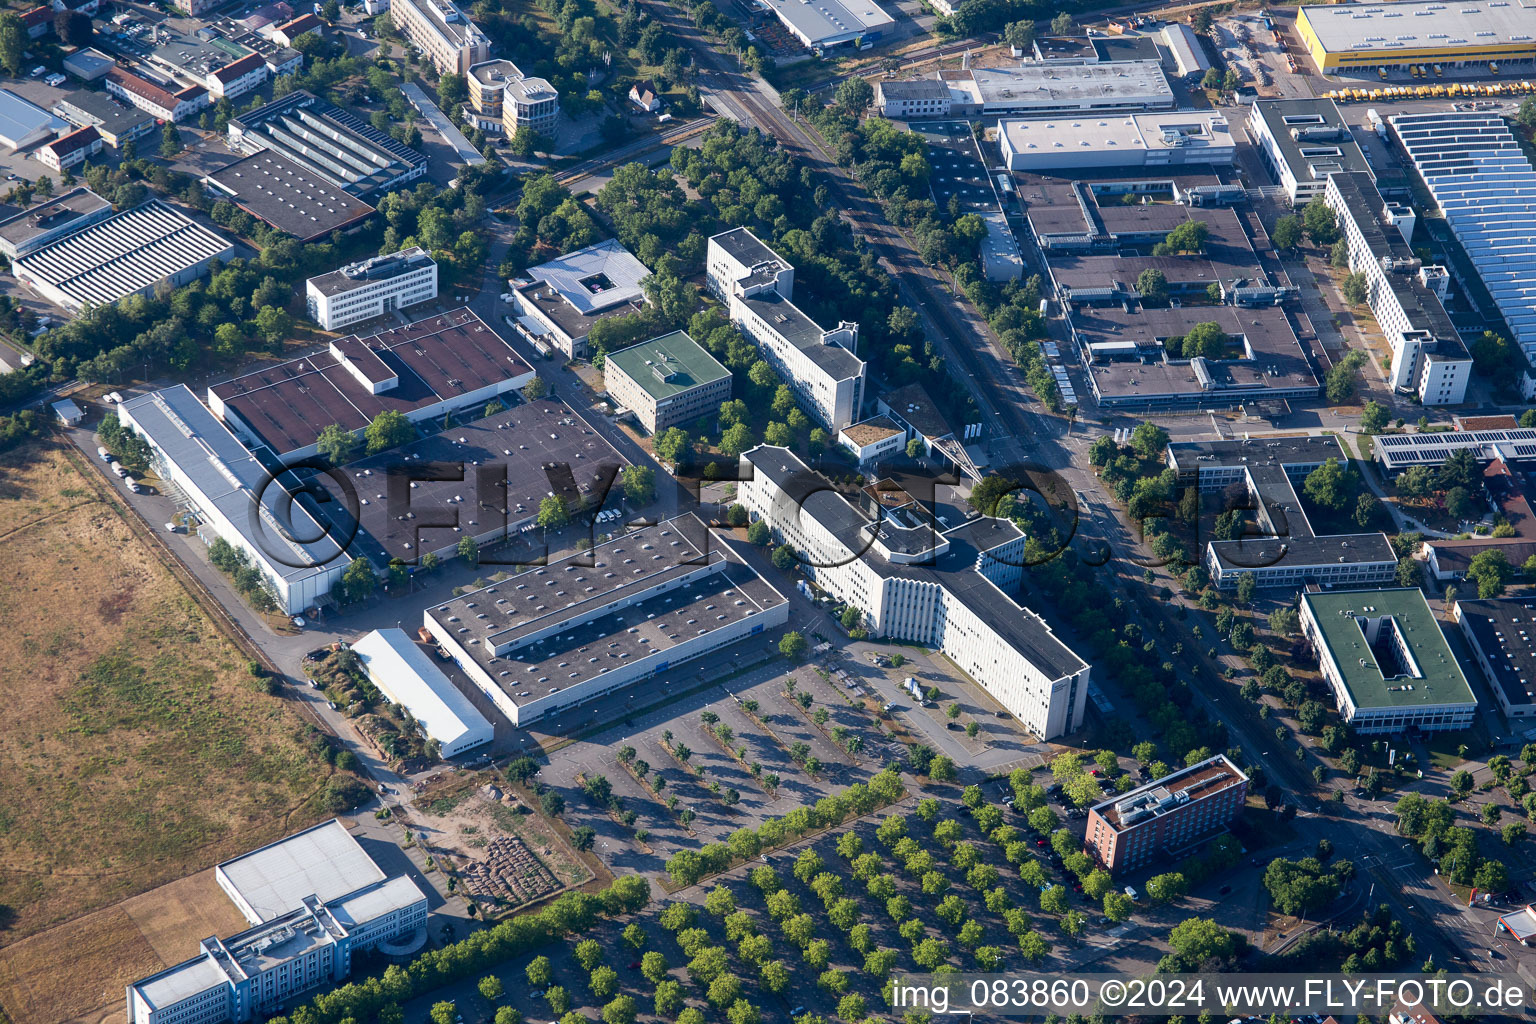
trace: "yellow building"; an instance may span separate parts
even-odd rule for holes
[[[1536,0],[1408,0],[1375,5],[1349,4],[1300,7],[1296,23],[1299,36],[1323,74],[1348,74],[1380,68],[1405,69],[1411,65],[1463,66],[1495,62],[1501,65],[1536,61]]]

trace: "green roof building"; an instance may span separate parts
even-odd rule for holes
[[[1318,654],[1321,673],[1333,689],[1341,715],[1359,733],[1402,733],[1413,727],[1426,732],[1469,728],[1476,711],[1476,699],[1423,593],[1417,588],[1316,592],[1302,594],[1300,616],[1303,632]]]
[[[605,382],[612,402],[634,412],[640,423],[652,434],[717,412],[720,404],[731,397],[731,373],[685,332],[677,331],[607,355],[604,366]]]

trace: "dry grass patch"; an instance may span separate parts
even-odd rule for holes
[[[0,943],[10,943],[209,866],[325,816],[316,797],[331,771],[310,728],[279,700],[252,688],[242,657],[125,523],[122,510],[101,494],[60,442],[38,442],[0,459],[0,553],[8,568],[0,584],[0,680],[7,703],[7,727],[0,731]],[[44,975],[47,956],[17,954],[30,944],[2,951],[10,984],[0,984],[0,1001],[18,1024],[69,1017],[62,1004],[37,1017],[26,1011],[25,985],[42,983],[73,1000],[106,978],[99,970]],[[82,949],[123,945],[123,957],[136,963],[151,946],[124,909],[75,922],[56,968],[80,961]],[[134,912],[161,944],[154,917],[140,907]],[[35,943],[49,949],[50,932]]]

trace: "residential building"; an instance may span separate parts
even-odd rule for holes
[[[213,102],[223,99],[233,100],[258,88],[268,80],[270,72],[266,60],[261,54],[251,53],[208,73],[204,82]]]
[[[1015,67],[945,70],[928,80],[882,80],[875,84],[875,107],[886,117],[920,119],[957,117],[1091,115],[1175,108],[1177,100],[1157,59],[1085,63],[1025,62]]]
[[[1302,632],[1319,658],[1320,673],[1334,693],[1341,718],[1358,734],[1448,731],[1470,728],[1478,704],[1421,589],[1415,588],[1367,590],[1337,590],[1302,593],[1300,611]]]
[[[1349,127],[1332,100],[1320,98],[1307,99],[1259,100],[1253,104],[1245,126],[1267,170],[1284,189],[1293,206],[1302,206],[1324,192],[1329,174],[1345,172],[1371,173],[1371,169]]]
[[[1483,465],[1481,483],[1497,511],[1497,521],[1511,528],[1506,537],[1485,533],[1426,539],[1420,549],[1425,568],[1434,579],[1442,583],[1464,578],[1474,559],[1485,552],[1499,552],[1509,564],[1518,568],[1523,567],[1536,555],[1536,516],[1528,495],[1536,492],[1536,471],[1529,462],[1506,463],[1503,458],[1493,458]]]
[[[1532,361],[1536,361],[1536,305],[1530,298],[1536,291],[1536,173],[1499,110],[1451,110],[1390,115],[1387,120],[1402,146],[1513,335],[1512,339]],[[1511,8],[1529,17],[1528,8]]]
[[[1368,305],[1392,348],[1390,380],[1395,390],[1412,394],[1424,405],[1461,405],[1472,373],[1471,356],[1443,305],[1450,276],[1444,267],[1422,265],[1409,244],[1415,218],[1411,211],[1386,204],[1368,173],[1342,172],[1329,175],[1323,197],[1338,216],[1340,229],[1349,249],[1348,270],[1365,275]]]
[[[472,67],[489,59],[491,46],[489,38],[453,0],[399,0],[390,6],[391,19],[440,74],[454,73],[467,75]]]
[[[208,388],[208,407],[257,447],[266,446],[279,458],[289,462],[312,455],[321,430],[331,423],[359,433],[382,412],[395,411],[418,423],[451,411],[481,409],[488,402],[524,385],[535,375],[506,342],[466,307],[402,326],[386,328],[368,337],[353,335],[331,340],[322,351],[254,371]]]
[[[652,434],[718,413],[720,405],[731,397],[732,379],[730,372],[684,331],[677,331],[606,355],[604,363],[604,378],[611,402],[632,411],[643,427]]]
[[[708,655],[728,661],[730,645],[787,624],[789,603],[744,561],[732,542],[691,514],[638,530],[427,608],[423,626],[515,727],[559,717],[572,708],[616,691],[657,696],[679,682],[678,666]]]
[[[230,120],[227,131],[230,148],[247,156],[269,151],[358,199],[369,200],[425,177],[428,158],[348,111],[303,90],[297,90]]]
[[[511,280],[513,301],[520,314],[516,321],[518,331],[534,344],[560,353],[567,359],[581,358],[588,354],[587,337],[593,324],[600,320],[636,312],[646,300],[641,283],[651,272],[616,240],[611,239],[579,249],[525,271],[523,277]]]
[[[131,294],[149,294],[163,282],[177,288],[205,275],[214,259],[228,260],[235,245],[160,201],[152,200],[59,238],[12,262],[12,275],[51,302],[75,314],[87,305],[105,305]]]
[[[875,0],[824,0],[817,4],[793,0],[762,0],[763,4],[803,46],[819,54],[829,50],[846,48],[868,50],[895,28],[895,19],[883,10]]]
[[[55,11],[51,4],[43,4],[25,11],[20,15],[21,21],[29,40],[35,40],[53,33],[53,24]]]
[[[494,729],[468,698],[458,690],[420,645],[399,628],[374,630],[355,642],[353,649],[369,678],[387,700],[402,707],[425,735],[439,746],[440,756],[448,760],[493,740]]]
[[[153,81],[122,67],[114,66],[107,71],[105,86],[107,92],[156,118],[177,122],[185,120],[209,106],[212,101],[206,87],[199,84],[182,86],[178,83],[167,85]]]
[[[313,12],[305,12],[297,17],[274,27],[271,32],[271,39],[283,47],[292,47],[294,39],[305,33],[312,33],[323,38],[325,29],[324,23]]]
[[[290,615],[302,614],[324,598],[352,560],[321,526],[307,500],[291,500],[287,491],[222,422],[209,412],[183,384],[160,391],[137,395],[116,406],[121,422],[148,442],[155,474],[172,487],[178,505],[195,516],[197,536],[209,544],[220,538],[244,553],[260,573],[279,610]]]
[[[1515,65],[1536,61],[1536,43],[1533,39],[1530,9],[1525,3],[1502,0],[1463,0],[1453,6],[1434,0],[1402,0],[1389,4],[1370,6],[1300,6],[1296,19],[1296,33],[1323,74],[1359,74],[1381,68],[1405,69],[1413,64],[1455,67],[1486,64]]]
[[[1453,609],[1453,616],[1506,717],[1512,720],[1536,717],[1536,599],[1517,596],[1490,600],[1456,600]]]
[[[438,297],[438,269],[436,263],[420,246],[350,264],[330,273],[306,280],[308,316],[326,330],[334,330]]]
[[[1225,755],[1217,755],[1091,806],[1086,823],[1085,848],[1101,866],[1113,873],[1147,868],[1152,865],[1175,863],[1221,832],[1244,810],[1249,778]]]
[[[1177,474],[1179,488],[1195,486],[1202,495],[1225,494],[1225,508],[1254,512],[1253,532],[1235,540],[1207,541],[1203,560],[1215,587],[1233,589],[1244,574],[1252,574],[1259,588],[1284,587],[1293,590],[1308,584],[1356,586],[1389,583],[1395,578],[1398,557],[1384,533],[1315,534],[1297,492],[1309,474],[1331,458],[1349,466],[1349,458],[1333,435],[1309,437],[1262,435],[1238,440],[1172,443],[1167,450],[1167,463]]]
[[[94,127],[76,128],[39,148],[36,152],[37,160],[57,173],[84,163],[86,159],[101,152],[103,144],[100,134]]]
[[[120,150],[125,143],[143,138],[156,130],[155,118],[147,112],[116,101],[108,93],[89,90],[78,90],[63,97],[55,103],[52,112],[64,120],[79,127],[95,127],[106,145]]]
[[[408,952],[426,938],[427,898],[407,875],[386,877],[336,819],[217,867],[216,878],[254,926],[227,939],[203,938],[194,957],[126,986],[129,1024],[234,1024],[263,1019],[301,996],[343,982],[351,972],[353,957],[378,949],[394,953]],[[231,875],[248,873],[255,866],[272,876],[256,887],[268,895],[282,894],[278,907],[254,914],[243,892],[230,883]]]
[[[1078,730],[1084,719],[1091,667],[1058,638],[1042,618],[1015,600],[1021,581],[1025,536],[1009,521],[983,516],[953,527],[887,480],[845,494],[786,449],[761,445],[742,456],[737,497],[754,519],[766,522],[774,539],[796,552],[806,579],[835,599],[860,610],[864,627],[873,635],[937,648],[1034,734],[1047,741]]]
[[[30,253],[64,236],[107,219],[114,213],[111,204],[84,186],[79,186],[0,221],[0,252],[12,260]]]
[[[858,324],[841,320],[834,329],[823,329],[793,303],[794,269],[746,228],[738,228],[710,237],[707,250],[707,286],[727,307],[730,319],[756,343],[765,358],[790,387],[802,409],[829,431],[835,432],[861,418],[867,364],[857,356]]]
[[[644,113],[655,113],[661,110],[662,101],[654,83],[650,79],[645,79],[632,84],[629,94],[630,101]]]
[[[1010,170],[1053,170],[1067,168],[1151,168],[1182,164],[1231,165],[1235,154],[1235,141],[1224,116],[1212,110],[1188,110],[1153,113],[1116,114],[1001,120],[997,128],[1003,161]]]

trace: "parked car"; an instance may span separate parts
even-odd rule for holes
[[[97,451],[98,456],[104,461],[111,462],[113,457],[110,452],[103,446],[98,446]]]
[[[1132,886],[1126,886],[1123,893],[1134,901],[1139,901],[1140,896],[1137,890]]]
[[[40,65],[33,68],[28,76],[35,79],[46,73],[46,66]]]

